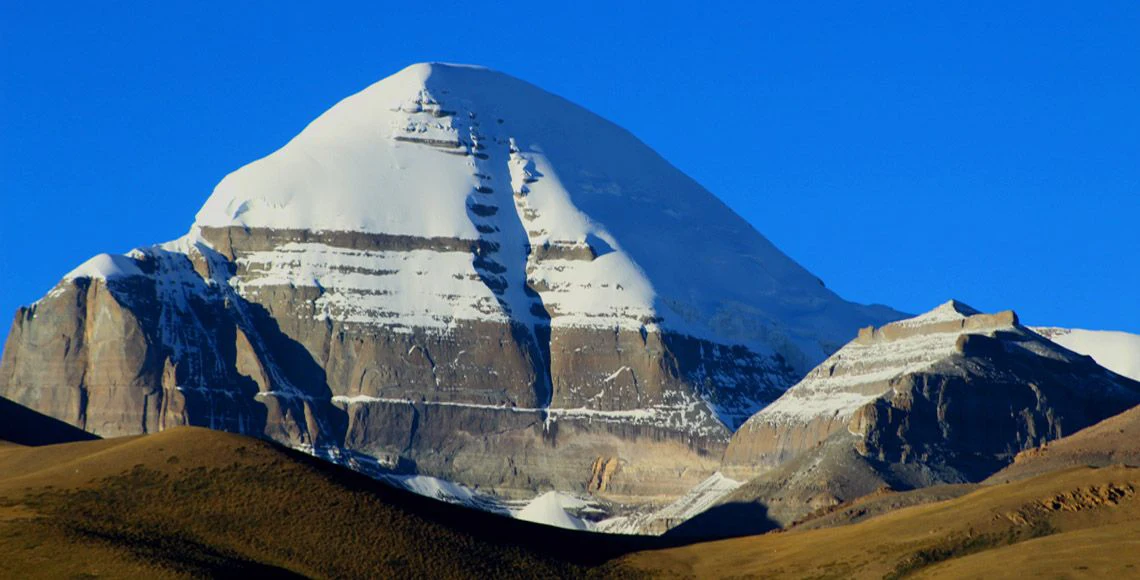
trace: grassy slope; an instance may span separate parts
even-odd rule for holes
[[[528,577],[617,576],[645,573],[664,576],[853,577],[1140,577],[1140,469],[1118,466],[1099,469],[1073,468],[1013,483],[987,486],[955,499],[900,509],[850,525],[813,530],[798,530],[630,554],[636,550],[665,546],[659,539],[608,537],[543,527],[448,505],[383,486],[358,474],[257,439],[186,427],[155,435],[34,447],[0,445],[0,577],[175,577],[241,573],[327,577]],[[829,514],[844,521],[865,508],[875,515],[874,502],[906,503],[902,495],[888,494],[849,505],[853,513]]]
[[[952,579],[969,578],[1017,578],[1022,580],[1033,578],[1140,578],[1140,522],[1131,521],[1052,535],[1009,546],[983,552],[952,560],[925,570],[915,577]]]
[[[1016,483],[986,487],[955,499],[903,509],[853,525],[819,530],[783,532],[635,554],[622,559],[621,565],[629,569],[665,575],[709,577],[743,576],[766,577],[867,578],[902,577],[945,571],[949,574],[1034,577],[1039,573],[1081,572],[1079,565],[1117,575],[1135,575],[1133,569],[1126,567],[1134,557],[1112,559],[1101,543],[1108,537],[1116,546],[1134,541],[1140,520],[1140,469],[1118,466],[1099,469],[1075,468]],[[1003,554],[1019,557],[1022,567],[1016,569],[1003,564]],[[1056,544],[1067,547],[1064,553],[1052,549]]]
[[[154,435],[36,447],[0,446],[0,573],[0,577],[168,577],[241,573],[330,577],[554,577],[613,572],[596,566],[611,558],[641,548],[663,545],[651,537],[608,539],[598,535],[549,528],[453,506],[383,486],[358,474],[260,440],[195,428],[181,428]]]
[[[889,491],[871,494],[815,513],[795,524],[792,529],[799,530],[821,529],[853,524],[907,507],[937,502],[960,497],[978,488],[978,484],[945,484],[901,492]]]

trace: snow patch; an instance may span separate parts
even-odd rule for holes
[[[627,366],[623,366],[604,379],[603,382],[611,382],[617,378],[621,373],[627,371],[632,373],[632,370]]]
[[[65,281],[80,278],[87,278],[105,280],[144,275],[132,258],[122,255],[102,253],[95,256],[85,262],[64,276]]]
[[[584,520],[568,513],[568,509],[580,509],[586,507],[586,503],[579,499],[564,493],[553,491],[542,494],[531,501],[515,515],[516,519],[573,530],[590,530],[590,525]]]
[[[415,401],[404,398],[393,398],[364,395],[338,395],[331,398],[333,403],[346,405],[380,403],[414,405],[459,407],[503,412],[545,414],[547,423],[562,419],[651,425],[689,431],[695,434],[709,436],[725,436],[724,427],[709,415],[697,412],[705,403],[696,397],[671,404],[660,404],[643,408],[619,410],[600,410],[583,407],[571,408],[550,407],[546,408],[522,407],[506,403],[492,404],[469,403],[450,401]]]
[[[488,509],[489,503],[497,503],[497,501],[466,486],[439,478],[423,475],[404,475],[384,474],[377,478],[420,495],[447,502],[474,507],[498,513],[504,514],[509,511],[500,505],[498,509]]]
[[[916,327],[945,322],[963,320],[981,312],[961,302],[952,299],[921,315],[894,322],[893,325],[904,327]]]
[[[717,472],[693,487],[677,500],[659,509],[637,515],[616,517],[598,522],[594,527],[595,531],[608,533],[627,534],[643,534],[659,532],[676,525],[691,518],[715,505],[719,500],[744,484]]]
[[[1052,341],[1074,352],[1092,357],[1100,365],[1120,375],[1140,382],[1140,335],[1117,331],[1102,331],[1078,329],[1067,329],[1051,327],[1036,327],[1032,329]]]
[[[854,340],[838,350],[770,405],[752,417],[745,425],[803,423],[821,417],[846,419],[862,406],[890,391],[889,381],[895,377],[922,371],[957,353],[957,340],[963,334],[992,334],[998,330],[1016,330],[1013,326],[983,326],[968,329],[958,325],[944,325],[940,323],[963,320],[979,312],[959,302],[952,300],[922,315],[886,325],[890,327],[918,328],[930,327],[901,338],[866,341]]]

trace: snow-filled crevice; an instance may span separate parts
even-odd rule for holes
[[[486,131],[471,102],[441,103],[425,88],[417,98],[409,117],[409,127],[455,135],[454,147],[450,146],[446,153],[465,153],[471,171],[472,183],[465,201],[467,216],[478,235],[477,242],[472,245],[472,267],[479,279],[493,295],[499,307],[508,320],[516,342],[527,351],[535,372],[534,385],[535,407],[542,409],[549,407],[552,397],[552,384],[550,364],[550,315],[540,294],[528,283],[527,274],[532,258],[532,247],[522,213],[516,208],[509,165],[512,154],[509,139],[499,133],[497,126]],[[439,149],[437,143],[418,143]]]

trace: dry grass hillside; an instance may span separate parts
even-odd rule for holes
[[[886,490],[864,496],[831,508],[824,509],[810,515],[792,526],[796,530],[820,529],[853,524],[908,507],[953,499],[966,494],[978,488],[978,484],[946,484],[899,492]]]
[[[893,578],[914,577],[1123,578],[1140,576],[1140,469],[1120,466],[1097,469],[1082,467],[1055,472],[1024,481],[984,487],[956,499],[906,508],[851,525],[817,530],[791,531],[732,539],[629,555],[620,561],[621,568],[665,577],[850,578]]]
[[[570,577],[617,574],[601,565],[616,556],[661,543],[658,539],[633,537],[610,539],[599,535],[549,528],[458,507],[393,489],[345,469],[263,441],[198,428],[180,428],[154,435],[31,447],[8,445],[0,447],[0,566],[0,578],[49,577],[173,577],[254,574],[258,576],[451,578],[472,577]]]
[[[11,443],[0,447],[0,577],[151,578],[253,574],[258,576],[448,578],[477,577],[718,577],[801,578],[1140,577],[1140,469],[1119,465],[1101,468],[1073,467],[1007,483],[934,488],[906,493],[879,493],[817,515],[790,531],[675,547],[678,540],[592,534],[544,527],[458,507],[393,489],[350,471],[264,441],[204,429],[181,428],[154,435],[29,447]],[[1115,437],[1130,430],[1115,423],[1106,432],[1116,450],[1130,448]],[[1101,440],[1095,430],[1082,439]],[[1064,465],[1080,460],[1066,454]]]

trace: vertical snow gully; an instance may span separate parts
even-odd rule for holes
[[[509,165],[514,155],[513,142],[502,135],[481,132],[478,116],[470,107],[449,106],[452,125],[460,135],[467,134],[459,140],[466,148],[477,184],[467,196],[466,205],[468,217],[480,235],[473,249],[473,265],[478,276],[494,295],[500,307],[509,319],[514,339],[527,350],[535,371],[535,407],[539,409],[544,429],[548,430],[550,419],[547,412],[553,397],[550,354],[550,317],[540,295],[527,281],[531,252],[529,236],[515,202]]]

